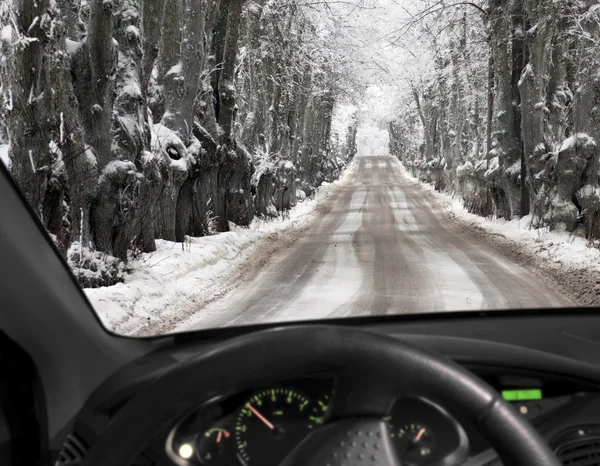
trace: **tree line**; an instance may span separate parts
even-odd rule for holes
[[[403,109],[388,125],[391,149],[417,175],[441,189],[461,194],[469,211],[511,219],[531,214],[535,225],[564,226],[570,231],[580,228],[588,238],[600,237],[598,175],[600,152],[600,8],[594,0],[487,0],[471,2],[435,1],[425,3],[396,33],[395,42],[401,45],[409,35],[421,41],[429,58],[428,65],[405,75],[406,91],[399,102]]]
[[[256,216],[274,216],[296,204],[298,190],[309,196],[321,182],[334,180],[355,152],[356,123],[347,135],[331,135],[332,114],[345,80],[336,65],[336,51],[331,48],[313,11],[289,0],[13,0],[0,6],[0,74],[3,103],[0,119],[0,143],[10,143],[10,171],[63,255],[74,244],[125,261],[135,253],[156,251],[156,239],[184,242],[186,236],[200,236],[229,230],[230,221],[245,227]]]

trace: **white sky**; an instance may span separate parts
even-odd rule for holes
[[[400,46],[389,45],[395,32],[406,23],[408,17],[405,8],[415,8],[414,2],[403,0],[351,0],[362,4],[365,8],[355,8],[350,5],[340,5],[335,9],[338,26],[343,30],[342,39],[337,46],[342,48],[353,63],[352,72],[358,74],[356,81],[364,84],[364,88],[358,92],[363,95],[359,102],[338,104],[334,117],[334,126],[333,131],[345,137],[347,126],[354,111],[358,111],[360,124],[357,136],[358,155],[383,155],[388,153],[388,142],[387,123],[401,110],[398,103],[408,90],[407,79],[416,74],[420,74],[429,61],[423,49],[419,50],[419,44],[405,42]]]

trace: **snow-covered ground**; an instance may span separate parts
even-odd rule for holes
[[[10,161],[9,156],[9,145],[7,144],[0,144],[0,162],[5,164],[4,165],[8,168],[9,168]]]
[[[424,199],[424,192],[403,174],[399,161],[389,156],[359,156],[354,179],[342,188],[324,217],[313,227],[305,231],[302,239],[281,254],[273,257],[269,266],[228,295],[207,305],[175,327],[174,332],[257,324],[380,315],[465,311],[518,309],[573,306],[573,302],[547,283],[476,238],[454,230]]]
[[[496,218],[486,218],[467,212],[463,206],[462,199],[438,192],[430,185],[415,178],[403,166],[402,170],[408,182],[418,187],[423,191],[426,198],[435,210],[456,229],[465,234],[474,235],[507,256],[546,279],[551,281],[573,300],[582,306],[595,306],[600,304],[600,251],[597,247],[590,247],[589,241],[582,237],[565,231],[551,230],[546,227],[536,229],[531,226],[531,216],[509,221]]]
[[[168,329],[189,315],[235,288],[239,283],[266,264],[271,256],[299,237],[321,214],[322,207],[350,178],[355,167],[352,163],[337,182],[322,185],[313,199],[308,199],[291,209],[289,218],[264,221],[256,219],[249,228],[242,228],[232,225],[232,231],[202,238],[189,238],[185,244],[157,240],[157,252],[142,255],[128,264],[130,271],[123,283],[108,287],[84,290],[103,323],[110,330],[120,334],[143,335],[145,329],[152,328],[152,334],[161,333],[160,329]]]

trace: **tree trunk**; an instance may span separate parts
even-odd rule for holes
[[[235,75],[234,75],[241,16],[242,4],[242,0],[230,0],[228,9],[227,26],[223,54],[223,66],[220,74],[218,87],[220,99],[220,112],[218,118],[218,122],[226,137],[230,136],[234,121],[234,111],[236,103],[235,80]]]
[[[125,260],[129,249],[134,245],[147,252],[155,250],[154,236],[156,232],[155,224],[159,213],[156,207],[162,188],[160,168],[164,168],[164,161],[160,156],[148,158],[150,146],[150,132],[144,88],[144,68],[145,64],[141,31],[143,16],[141,12],[143,5],[142,0],[122,0],[114,15],[114,23],[115,37],[120,46],[117,77],[115,84],[115,92],[116,96],[113,111],[114,117],[113,156],[120,161],[128,160],[134,163],[138,172],[137,179],[131,183],[126,177],[128,184],[116,188],[120,194],[116,212],[105,212],[113,220],[115,231],[113,238],[116,256]]]
[[[520,155],[520,166],[518,183],[520,187],[520,207],[519,212],[521,216],[525,215],[529,213],[529,195],[527,187],[527,168],[521,131],[521,118],[520,99],[519,82],[524,66],[524,45],[523,0],[513,0],[512,21],[512,72],[511,76],[512,86],[512,94],[515,138]]]
[[[300,94],[297,113],[298,115],[298,121],[297,128],[295,132],[295,137],[293,141],[291,152],[294,163],[298,164],[301,153],[298,151],[304,142],[304,124],[307,118],[307,111],[309,99],[309,91],[311,84],[311,69],[309,64],[307,63],[304,68],[303,73],[301,89],[299,90]]]
[[[566,223],[568,229],[572,229],[583,213],[586,227],[586,235],[591,238],[600,236],[599,222],[600,202],[600,191],[598,179],[598,172],[600,164],[600,114],[598,107],[600,100],[600,67],[597,60],[597,39],[600,34],[600,12],[595,1],[587,0],[581,4],[579,29],[582,33],[576,44],[576,62],[578,86],[573,99],[573,136],[568,137],[562,144],[557,156],[556,166],[557,178],[556,195],[551,202],[551,209],[547,218],[553,223],[560,222]]]
[[[46,173],[44,167],[50,166],[48,147],[50,136],[43,124],[43,113],[40,119],[42,103],[39,99],[44,89],[40,74],[44,58],[44,50],[46,43],[45,32],[40,26],[39,19],[34,25],[34,19],[44,15],[49,5],[49,0],[34,2],[28,0],[20,0],[15,3],[15,11],[19,29],[19,36],[31,39],[18,48],[13,47],[12,72],[9,83],[12,94],[12,107],[8,117],[9,131],[12,141],[11,148],[12,174],[36,214],[41,217],[43,200],[45,195],[45,185]]]
[[[182,0],[165,0],[164,11],[164,16],[162,24],[162,28],[161,43],[159,51],[158,70],[158,84],[163,86],[165,77],[170,70],[179,63],[181,50],[181,16]]]
[[[98,159],[98,167],[101,172],[111,160],[112,134],[112,112],[114,80],[116,69],[116,49],[113,39],[113,13],[115,6],[113,0],[91,0],[91,16],[92,20],[89,25],[88,38],[85,44],[89,57],[90,81],[83,91],[91,93],[92,105],[82,107],[91,110],[91,115],[84,115],[84,123],[88,121],[92,122],[86,126],[86,134],[96,151]]]
[[[486,153],[489,160],[492,148],[492,133],[493,119],[494,97],[494,81],[495,83],[494,69],[493,54],[491,50],[488,61],[488,69],[487,92],[487,106],[486,129]]]
[[[151,143],[151,125],[153,125],[155,120],[160,121],[164,113],[164,103],[161,99],[156,83],[162,79],[157,75],[151,90],[150,85],[157,62],[160,51],[166,2],[162,0],[142,0],[141,10],[142,20],[142,35],[143,59],[141,77],[141,90],[144,120],[145,120],[144,135],[146,146],[149,147]]]
[[[519,85],[521,100],[522,128],[523,150],[530,179],[530,193],[533,203],[537,201],[536,197],[540,187],[539,183],[535,182],[536,177],[544,168],[544,157],[551,149],[546,138],[547,116],[549,112],[546,99],[549,74],[550,59],[552,55],[552,40],[556,27],[556,9],[551,2],[543,0],[524,0],[527,22],[529,28],[527,32],[527,48],[529,60],[523,71]]]
[[[493,150],[498,158],[499,172],[488,174],[488,179],[498,191],[498,203],[497,207],[499,216],[510,219],[521,215],[520,189],[517,180],[520,170],[520,152],[517,142],[514,125],[515,120],[512,93],[512,63],[509,45],[512,34],[512,24],[504,13],[509,5],[508,0],[490,0],[490,21],[491,45],[493,56],[495,82],[494,113],[494,137],[496,144]]]
[[[148,93],[148,88],[152,72],[159,54],[159,45],[161,41],[163,21],[165,14],[165,8],[167,3],[162,0],[142,0],[142,22],[143,44],[142,87],[142,94],[145,98],[144,101],[147,101]]]
[[[182,19],[182,39],[178,66],[172,67],[164,77],[166,111],[162,119],[163,124],[177,132],[186,145],[190,144],[190,139],[194,125],[195,103],[199,87],[201,74],[204,68],[204,31],[206,8],[206,0],[183,0]]]
[[[95,193],[96,171],[96,159],[84,142],[73,89],[70,79],[70,58],[66,51],[66,38],[69,31],[69,22],[53,20],[70,12],[57,9],[58,5],[43,1],[34,3],[28,1],[16,6],[18,24],[21,26],[20,35],[38,39],[21,48],[17,48],[14,57],[11,87],[14,107],[9,112],[8,123],[12,141],[12,173],[34,210],[53,237],[60,251],[65,254],[73,239],[78,239],[87,242],[91,239],[89,224],[89,209],[92,198]]]
[[[561,13],[557,21],[556,33],[553,37],[552,44],[552,53],[550,61],[546,100],[549,112],[547,119],[547,142],[551,151],[557,150],[562,142],[567,124],[567,108],[572,102],[573,94],[567,81],[567,70],[571,54],[569,49],[573,41],[571,34],[573,30],[573,14]],[[568,1],[564,3],[570,4],[572,2]]]

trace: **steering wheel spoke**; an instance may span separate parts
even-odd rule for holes
[[[279,466],[302,466],[310,464],[318,464],[336,466],[344,464],[350,464],[360,466],[401,466],[401,463],[391,443],[387,426],[383,419],[373,418],[348,418],[329,423],[312,433],[294,450],[287,457]]]

